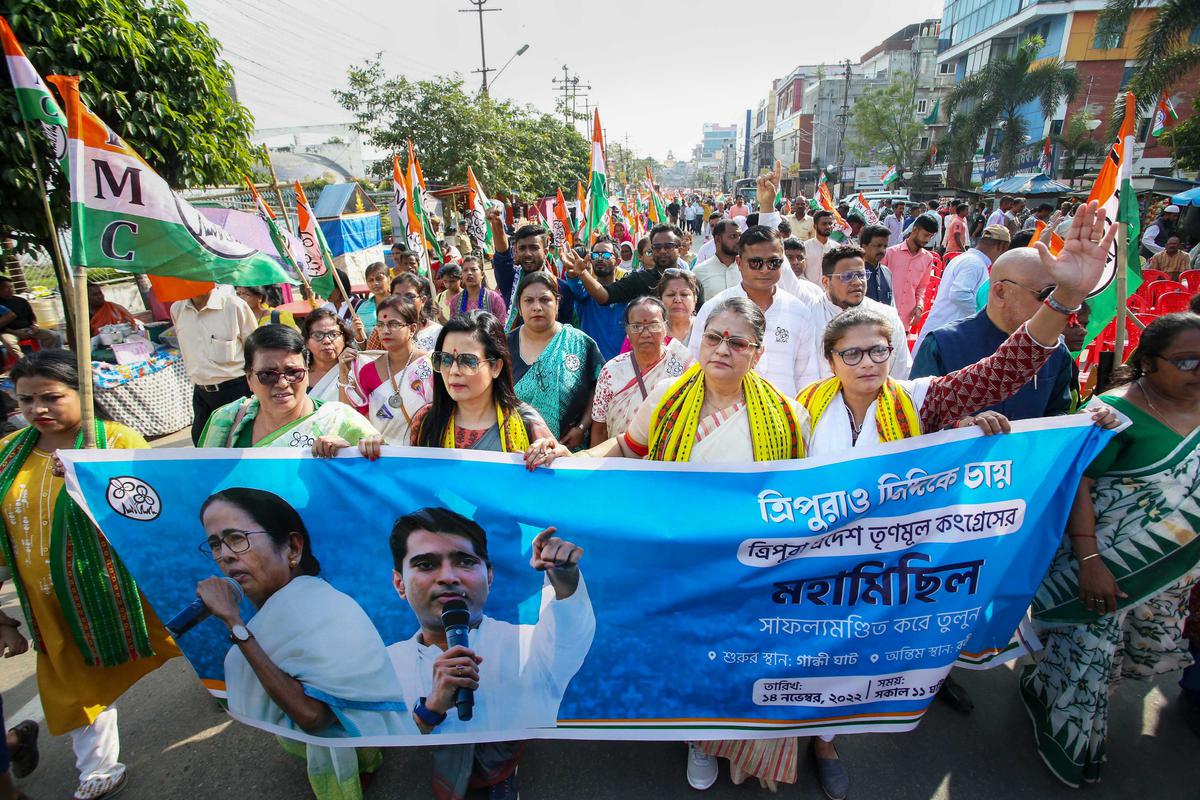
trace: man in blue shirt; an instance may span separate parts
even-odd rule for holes
[[[605,305],[592,298],[580,278],[572,278],[566,282],[570,295],[574,298],[580,329],[594,340],[606,362],[620,353],[625,339],[624,316],[627,302],[616,302]],[[593,274],[602,286],[608,287],[621,276],[617,275],[617,266],[619,259],[617,242],[611,237],[601,236],[594,242],[588,255]]]

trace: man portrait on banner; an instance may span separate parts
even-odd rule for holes
[[[570,681],[584,662],[595,634],[595,617],[579,565],[584,549],[555,536],[555,528],[544,529],[533,541],[530,566],[545,573],[537,624],[514,624],[485,615],[484,611],[493,579],[486,532],[476,522],[445,508],[427,507],[397,519],[389,539],[394,561],[393,585],[417,617],[420,628],[410,639],[390,645],[388,650],[410,708],[425,706],[413,716],[425,733],[463,733],[556,726],[558,709]],[[465,601],[470,616],[469,648],[448,647],[441,617],[444,605],[453,600]],[[473,718],[466,722],[458,720],[454,702],[458,687],[475,689]],[[427,721],[447,715],[434,726]]]

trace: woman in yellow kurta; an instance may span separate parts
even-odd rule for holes
[[[180,652],[150,607],[143,602],[128,603],[122,598],[141,596],[113,550],[63,490],[64,479],[54,474],[54,451],[81,446],[81,418],[75,357],[65,350],[33,352],[11,370],[19,405],[31,426],[0,440],[0,553],[4,561],[3,580],[14,582],[37,654],[37,676],[40,699],[51,735],[71,734],[81,780],[74,796],[80,800],[100,800],[118,792],[126,781],[125,766],[119,762],[117,713],[109,706],[135,682]],[[148,448],[146,441],[135,431],[113,422],[96,422],[97,447]],[[15,624],[1,613],[0,624]]]

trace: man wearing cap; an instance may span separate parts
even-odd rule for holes
[[[977,245],[971,248],[948,263],[942,276],[932,306],[913,351],[915,357],[928,332],[957,320],[972,316],[976,313],[976,295],[982,285],[987,281],[992,263],[1009,248],[1011,238],[1008,228],[1002,224],[993,224],[986,227]]]
[[[1141,239],[1141,253],[1143,257],[1150,258],[1160,252],[1165,248],[1167,241],[1175,232],[1176,224],[1180,215],[1180,207],[1174,204],[1170,204],[1164,208],[1162,213],[1145,231]]]

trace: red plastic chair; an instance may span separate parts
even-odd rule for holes
[[[1200,293],[1200,269],[1186,270],[1180,274],[1179,281],[1186,287],[1187,291],[1194,293]]]
[[[1144,285],[1161,280],[1169,280],[1170,276],[1166,273],[1160,270],[1149,268],[1142,268],[1143,285]]]
[[[42,348],[39,342],[34,339],[21,339],[18,343],[22,350],[36,351],[40,351]],[[6,348],[0,348],[3,352],[3,370],[8,371],[16,364],[17,360]]]
[[[1143,297],[1151,301],[1151,305],[1157,305],[1158,298],[1165,294],[1172,292],[1181,292],[1186,291],[1182,283],[1174,280],[1155,280],[1146,287],[1146,291],[1142,293]]]
[[[945,254],[943,258],[943,264],[948,265],[950,261],[962,254],[961,252],[950,252]]]
[[[1156,313],[1160,315],[1164,314],[1189,310],[1189,305],[1192,295],[1186,292],[1177,291],[1175,292],[1169,292],[1158,297],[1155,308]]]
[[[1132,319],[1126,318],[1125,322],[1126,330],[1126,343],[1125,350],[1126,354],[1135,349],[1140,339],[1142,328]],[[1098,338],[1103,350],[1115,350],[1115,320],[1105,327]]]
[[[1151,311],[1151,302],[1139,294],[1132,294],[1127,299],[1127,308],[1136,313],[1143,313]]]

